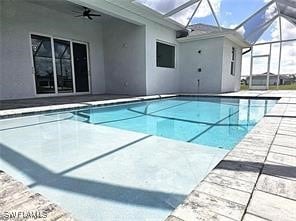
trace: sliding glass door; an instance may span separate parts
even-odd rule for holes
[[[33,62],[33,67],[35,79],[36,91],[37,94],[54,94],[77,93],[89,93],[89,80],[87,44],[75,42],[68,40],[36,35],[31,35],[32,52]]]

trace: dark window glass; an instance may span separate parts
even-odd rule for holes
[[[35,78],[36,90],[37,94],[40,94],[55,93],[54,77],[53,66],[52,50],[51,43],[51,39],[48,37],[39,36],[35,35],[31,35],[32,50],[33,56],[33,61]]]
[[[55,58],[56,68],[57,80],[58,92],[66,93],[67,92],[73,92],[73,82],[72,71],[71,52],[70,43],[71,42],[62,40],[54,39],[54,44]]]
[[[232,48],[231,64],[231,73],[230,71],[231,75],[235,75],[235,57],[236,59],[235,52],[235,48]]]
[[[157,67],[175,68],[175,47],[173,46],[158,42],[157,43]]]
[[[76,92],[89,92],[88,72],[87,52],[87,49],[85,44],[73,43],[73,50],[74,64],[75,76],[75,80]]]

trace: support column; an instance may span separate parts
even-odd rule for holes
[[[277,89],[279,89],[280,74],[281,70],[281,64],[282,48],[282,27],[281,16],[279,16],[279,21],[280,41],[279,55],[278,68],[277,83]]]

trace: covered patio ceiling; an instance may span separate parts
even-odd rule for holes
[[[255,44],[265,31],[277,21],[279,26],[279,36],[282,37],[282,26],[287,27],[287,25],[282,25],[283,22],[288,22],[291,27],[296,28],[296,0],[251,0],[249,1],[241,0],[164,0],[133,0],[131,2],[148,10],[152,10],[160,14],[164,19],[179,23],[181,25],[185,28],[190,29],[190,26],[197,24],[204,24],[216,26],[218,31],[223,31],[223,28],[228,28],[235,30],[242,35],[243,38],[251,44]]]

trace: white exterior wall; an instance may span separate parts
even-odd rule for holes
[[[179,82],[180,78],[179,71],[179,45],[176,41],[176,32],[173,30],[157,24],[150,22],[146,26],[146,79],[147,95],[158,94],[171,93],[175,93],[179,92]],[[169,68],[157,67],[156,62],[156,42],[158,41],[169,44],[175,46],[175,68]]]
[[[145,26],[140,26],[114,19],[103,26],[104,34],[104,57],[105,69],[106,89],[106,93],[117,94],[140,95],[146,95],[146,85],[145,42]]]
[[[242,54],[242,48],[226,38],[224,40],[223,52],[223,56],[222,77],[222,81],[221,92],[228,92],[239,91],[240,89],[241,68]],[[236,61],[234,71],[235,69],[235,75],[231,75],[231,67],[232,51],[232,47],[234,47],[236,51],[235,58],[236,56]]]
[[[241,62],[242,58],[242,51],[241,47],[224,37],[216,37],[218,38],[194,40],[180,43],[180,74],[181,92],[186,93],[216,93],[238,91],[240,88]],[[236,55],[235,74],[234,76],[230,74],[232,50],[232,46],[236,48]],[[202,68],[202,72],[198,72],[198,68]],[[200,54],[197,52],[201,50]],[[199,88],[198,85],[198,79],[199,81]]]
[[[180,42],[180,80],[181,92],[186,93],[219,93],[221,90],[221,81],[222,65],[223,47],[224,37],[219,38],[205,39],[189,41],[190,42]],[[202,68],[201,72],[198,72],[198,68]],[[197,51],[201,50],[200,55]],[[198,79],[199,81],[199,88],[198,85]]]
[[[104,65],[103,58],[103,52],[102,29],[101,24],[97,23],[92,23],[86,20],[76,18],[71,15],[66,14],[37,5],[17,0],[0,1],[2,10],[1,20],[2,24],[1,31],[1,52],[0,87],[0,99],[7,99],[35,97],[35,83],[33,78],[32,67],[30,41],[30,32],[46,34],[68,39],[83,41],[89,43],[89,51],[91,78],[91,89],[93,94],[101,93],[105,93]]]

